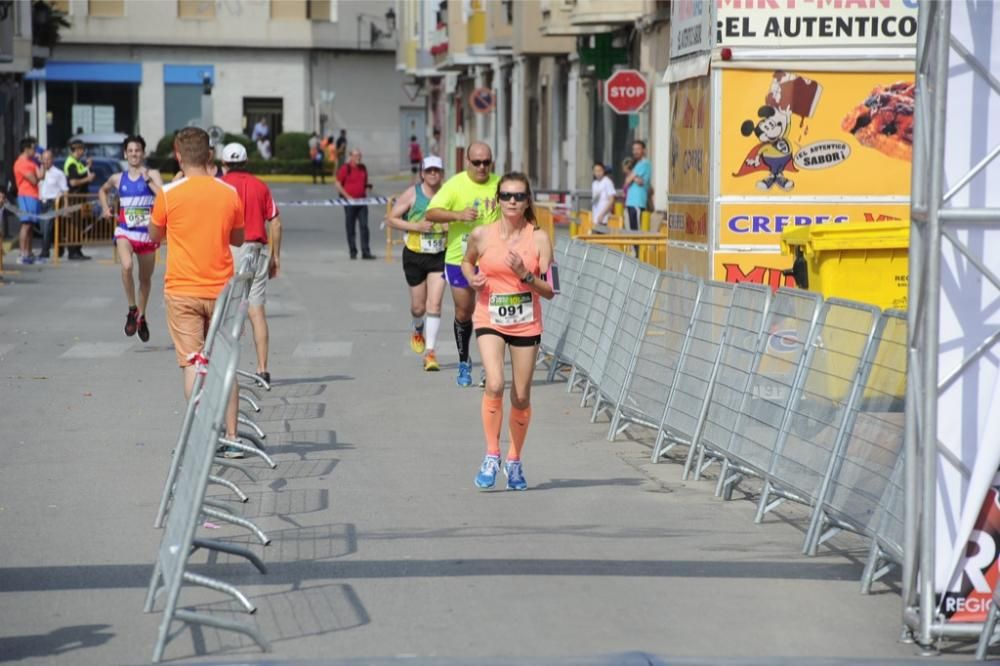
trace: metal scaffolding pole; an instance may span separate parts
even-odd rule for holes
[[[929,652],[940,637],[974,638],[983,624],[948,622],[942,612],[938,592],[947,593],[951,581],[941,581],[942,567],[954,565],[940,558],[938,511],[947,484],[942,476],[957,468],[968,483],[979,453],[966,454],[958,461],[945,443],[958,441],[958,435],[943,432],[939,440],[939,406],[946,391],[996,343],[998,337],[988,324],[986,308],[979,312],[960,311],[954,295],[942,289],[942,263],[953,256],[960,257],[963,269],[985,279],[980,282],[996,284],[996,263],[982,260],[983,248],[960,238],[963,228],[972,227],[1000,233],[1000,205],[981,193],[987,167],[997,165],[1000,148],[983,145],[972,130],[983,127],[989,118],[973,112],[968,90],[948,89],[959,75],[972,78],[971,89],[982,95],[985,88],[999,95],[995,55],[983,47],[1000,22],[999,5],[980,15],[962,3],[933,1],[920,3],[917,51],[909,286],[909,365],[906,400],[905,475],[905,519],[903,581],[904,639],[908,633]],[[943,344],[954,343],[957,335],[964,357],[954,370],[938,374]],[[975,409],[961,415],[960,431],[963,437],[983,438]],[[969,507],[951,497],[954,524],[969,514]],[[961,400],[979,404],[978,386],[968,386]],[[947,334],[942,330],[942,305],[954,320]],[[969,537],[952,524],[957,549]],[[979,488],[966,488],[973,505]],[[968,187],[978,181],[979,191]],[[953,106],[949,128],[949,103]]]

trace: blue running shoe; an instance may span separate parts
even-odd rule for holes
[[[476,487],[484,489],[492,488],[495,485],[496,477],[499,472],[499,464],[500,460],[499,456],[486,455],[474,482]]]
[[[458,367],[458,375],[456,381],[457,385],[463,387],[468,387],[472,385],[471,367],[471,363],[467,362],[459,362]]]
[[[504,466],[504,472],[507,479],[506,490],[526,490],[528,486],[523,475],[522,466],[520,461],[507,461]]]

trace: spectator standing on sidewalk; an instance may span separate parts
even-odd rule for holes
[[[128,306],[123,334],[130,337],[138,333],[140,340],[147,343],[150,336],[146,314],[159,243],[151,241],[149,230],[150,217],[155,199],[164,186],[159,170],[144,167],[146,143],[140,135],[126,137],[123,143],[123,154],[128,164],[126,172],[113,174],[100,189],[99,195],[104,217],[111,218],[114,211],[108,196],[114,189],[117,193],[119,205],[114,237],[115,247],[121,268],[121,278]],[[137,301],[133,268],[138,263],[139,296]]]
[[[355,148],[351,152],[347,163],[339,168],[334,184],[341,196],[348,199],[362,199],[366,197],[368,190],[371,186],[368,181],[368,173],[365,165],[361,162],[362,154],[360,150]],[[375,259],[369,247],[368,204],[344,205],[346,235],[351,259],[357,259],[356,228],[360,224],[360,234],[362,258],[368,260]]]
[[[186,178],[166,184],[155,199],[148,233],[153,242],[169,241],[164,282],[164,298],[168,328],[176,350],[177,361],[183,372],[185,397],[189,399],[197,370],[197,355],[203,352],[207,332],[217,298],[235,271],[230,246],[242,246],[245,236],[242,204],[234,188],[213,176],[209,170],[210,154],[208,134],[200,128],[188,127],[176,133],[173,150]],[[226,414],[226,436],[236,438],[238,396],[235,386]]]
[[[339,165],[334,137],[333,137],[332,133],[321,141],[320,146],[326,160],[329,164],[331,175],[334,179],[336,177],[336,173]]]
[[[42,214],[53,211],[59,197],[68,192],[70,188],[64,172],[54,166],[53,154],[49,149],[42,153],[42,167],[44,171],[43,179],[39,185]],[[44,261],[49,260],[54,241],[55,218],[43,219],[43,245],[37,260]],[[66,249],[60,247],[60,257]]]
[[[313,184],[317,184],[317,175],[320,180],[320,184],[325,184],[325,174],[323,168],[323,153],[320,139],[317,133],[313,132],[308,141],[308,147],[309,157],[312,168],[312,180]]]
[[[421,147],[415,135],[411,135],[409,147],[409,156],[412,178],[412,184],[418,183],[421,164],[423,156]]]
[[[20,217],[19,243],[20,251],[17,264],[32,265],[36,260],[31,248],[32,242],[33,226],[39,223],[37,215],[41,213],[41,204],[39,196],[39,183],[44,177],[44,171],[34,158],[37,141],[32,137],[26,137],[20,142],[21,154],[15,161],[13,169],[17,191],[17,206],[23,213]]]
[[[593,169],[592,198],[592,223],[595,231],[602,233],[607,231],[608,218],[614,206],[616,194],[614,184],[606,172],[604,165],[599,162],[595,162]]]
[[[256,144],[259,154],[263,160],[269,160],[271,157],[271,152],[270,129],[266,118],[261,117],[255,125],[252,132],[251,138]]]
[[[345,162],[347,154],[347,137],[345,129],[341,129],[338,137],[335,142],[336,159],[338,165],[343,165]]]
[[[649,198],[651,175],[651,166],[649,160],[645,157],[646,145],[642,140],[635,140],[632,145],[632,157],[634,161],[634,165],[625,180],[624,187],[626,196],[625,203],[628,226],[630,230],[639,231],[642,212],[646,210]]]
[[[84,163],[85,145],[82,141],[77,140],[70,143],[70,154],[66,159],[64,166],[64,171],[67,177],[70,189],[69,194],[74,195],[83,195],[88,193],[90,184],[96,177],[95,173],[91,171],[93,160],[88,158]],[[80,245],[67,246],[69,260],[87,260],[91,258],[83,254]]]
[[[280,267],[281,221],[278,210],[267,185],[246,170],[248,158],[246,150],[240,143],[232,143],[225,146],[222,154],[224,175],[222,180],[237,191],[243,207],[245,241],[234,257],[237,266],[241,265],[245,258],[259,249],[260,255],[249,294],[248,316],[252,326],[257,358],[256,374],[269,385],[271,378],[268,368],[269,333],[265,311],[266,289],[268,280],[277,277]]]

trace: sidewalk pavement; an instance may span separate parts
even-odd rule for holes
[[[348,261],[339,210],[288,207],[284,211],[283,275],[268,288],[273,388],[258,416],[279,469],[257,465],[259,483],[242,484],[252,500],[235,510],[255,520],[274,540],[268,548],[252,545],[270,567],[263,577],[241,560],[220,554],[194,556],[198,569],[239,586],[260,607],[254,619],[274,644],[274,654],[262,655],[246,638],[208,628],[176,630],[166,658],[193,663],[389,663],[408,655],[407,663],[672,663],[888,663],[914,656],[914,647],[897,643],[901,602],[895,587],[881,582],[869,598],[857,593],[866,545],[854,537],[839,537],[815,559],[799,555],[807,514],[787,505],[754,526],[752,503],[714,499],[711,482],[682,482],[677,463],[650,464],[650,434],[608,443],[606,419],[593,425],[563,384],[536,383],[525,461],[529,492],[477,491],[471,483],[485,448],[479,418],[480,389],[457,388],[448,298],[439,349],[444,371],[426,374],[408,346],[408,297],[399,263]],[[124,299],[109,247],[90,251],[99,261],[25,268],[0,289],[0,372],[4,409],[0,461],[0,660],[29,664],[137,664],[149,662],[160,616],[140,611],[161,534],[151,526],[183,409],[180,375],[164,324],[161,267],[157,269],[149,316],[152,338],[148,344],[123,336]],[[233,604],[211,591],[185,587],[181,603],[231,613]],[[323,188],[275,186],[277,200],[327,196]],[[210,536],[250,544],[241,530],[223,526]],[[245,336],[242,367],[253,369],[253,342]],[[372,249],[381,257],[383,246],[374,208]]]

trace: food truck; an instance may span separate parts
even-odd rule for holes
[[[913,134],[915,48],[917,28],[917,0],[678,0],[671,4],[671,59],[665,77],[670,89],[670,143],[670,156],[667,183],[668,269],[731,282],[755,282],[777,287],[794,285],[792,258],[781,254],[781,234],[786,229],[811,225],[908,220]]]

